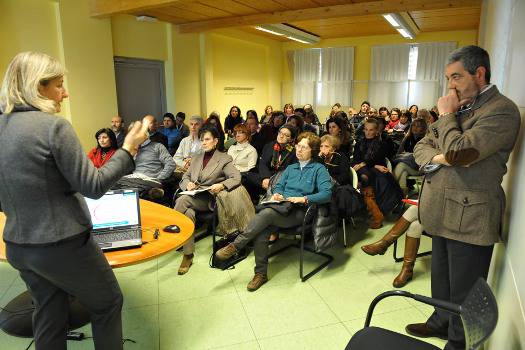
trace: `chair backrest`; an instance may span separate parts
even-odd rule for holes
[[[462,304],[460,313],[465,333],[466,347],[467,350],[473,350],[481,346],[484,342],[492,333],[496,326],[498,318],[498,309],[496,299],[487,283],[484,279],[480,278],[475,284]]]
[[[352,175],[352,184],[353,188],[357,190],[358,186],[358,177],[357,172],[352,168],[354,167],[350,167],[350,171]]]

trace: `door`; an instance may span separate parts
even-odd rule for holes
[[[117,97],[118,109],[119,115],[123,118],[127,125],[133,121],[142,119],[145,115],[150,114],[154,116],[157,120],[162,120],[163,113],[166,113],[166,106],[164,64],[162,61],[120,57],[114,57],[116,81]]]

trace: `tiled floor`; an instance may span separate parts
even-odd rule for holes
[[[343,349],[352,335],[363,326],[369,302],[380,292],[393,289],[391,282],[399,271],[401,263],[393,263],[391,248],[384,256],[369,257],[360,250],[360,246],[373,241],[384,234],[392,226],[390,221],[381,230],[367,230],[364,221],[358,221],[355,229],[348,225],[349,247],[345,249],[341,246],[330,250],[336,259],[330,266],[304,283],[300,282],[298,275],[298,256],[296,251],[289,250],[271,259],[268,283],[254,293],[246,292],[246,285],[252,277],[254,260],[252,255],[231,270],[224,271],[208,268],[211,245],[211,238],[198,242],[195,263],[186,276],[178,276],[177,271],[181,258],[181,252],[174,252],[153,261],[115,270],[125,297],[123,316],[124,335],[136,343],[126,342],[123,348],[144,350],[199,349],[287,349]],[[384,300],[376,309],[371,323],[403,333],[405,324],[425,321],[432,309],[398,297]],[[0,305],[4,306],[9,300],[25,289],[16,272],[6,263],[0,263]],[[430,296],[430,256],[417,260],[414,279],[404,288],[409,291]],[[0,331],[0,349],[25,350],[31,339],[15,338]],[[69,341],[68,349],[94,349],[92,342],[90,339],[80,342]],[[426,250],[430,245],[430,239],[423,236],[421,248]],[[307,266],[311,267],[316,261],[315,257],[307,256]],[[431,343],[444,347],[444,341],[432,338]],[[80,330],[91,335],[90,327],[86,326]],[[404,238],[399,244],[404,247]]]

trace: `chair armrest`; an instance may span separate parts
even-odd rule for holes
[[[366,318],[364,327],[369,327],[374,310],[377,304],[382,300],[388,297],[397,296],[405,297],[410,298],[423,303],[429,305],[436,307],[459,316],[461,308],[460,305],[445,301],[416,294],[401,290],[393,290],[391,291],[384,292],[374,298],[369,307]]]

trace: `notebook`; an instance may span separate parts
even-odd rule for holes
[[[87,204],[91,215],[92,225],[92,234],[93,238],[103,250],[125,249],[142,245],[142,235],[140,217],[139,195],[137,189],[122,189],[124,190],[109,191],[99,199],[95,199],[85,198]]]

